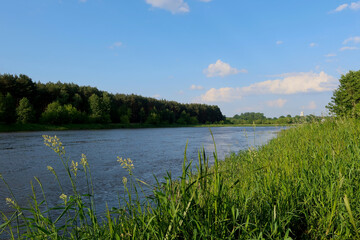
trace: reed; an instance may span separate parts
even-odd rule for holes
[[[283,131],[266,145],[232,154],[221,162],[213,152],[215,162],[213,166],[209,166],[208,157],[204,150],[199,151],[197,164],[187,159],[185,149],[182,176],[174,179],[169,172],[163,180],[156,179],[155,185],[147,184],[134,176],[132,170],[135,167],[130,159],[118,159],[119,163],[128,171],[128,176],[123,179],[126,195],[120,199],[118,208],[107,209],[106,213],[96,213],[93,194],[90,168],[84,154],[79,164],[66,157],[65,150],[58,138],[45,136],[45,143],[58,154],[72,186],[72,194],[65,195],[61,188],[62,184],[59,178],[59,195],[63,202],[53,208],[46,200],[46,195],[43,191],[39,196],[34,191],[31,205],[27,207],[18,206],[14,195],[8,199],[8,204],[14,208],[14,214],[10,216],[3,215],[0,224],[0,232],[11,239],[214,239],[359,239],[360,213],[360,122],[350,119],[336,119],[319,123],[305,124]],[[79,191],[78,171],[84,172],[88,184],[86,193]],[[55,170],[48,169],[57,177]],[[41,187],[41,181],[35,181]]]

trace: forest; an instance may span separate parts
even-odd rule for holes
[[[112,94],[90,86],[80,86],[74,83],[50,82],[45,83],[35,82],[29,77],[25,75],[0,74],[0,123],[6,124],[21,123],[63,124],[76,123],[119,123],[128,124],[132,123],[163,124],[178,124],[182,125],[193,124],[222,123],[225,118],[218,106],[201,104],[184,104],[173,101],[162,100],[131,94]]]

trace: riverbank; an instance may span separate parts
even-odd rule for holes
[[[203,124],[191,125],[169,124],[159,124],[155,125],[151,124],[143,124],[135,123],[133,124],[66,124],[60,125],[38,124],[0,124],[0,132],[16,132],[39,131],[54,131],[77,130],[90,130],[113,129],[126,129],[149,128],[165,128],[188,127],[247,127],[251,126],[252,127],[256,125],[250,124]],[[256,127],[267,126],[286,126],[288,125],[268,124],[257,124]]]
[[[258,149],[253,148],[233,154],[220,162],[215,152],[215,164],[209,167],[206,153],[200,151],[198,162],[194,162],[191,173],[190,163],[185,157],[182,178],[173,180],[170,174],[161,182],[154,186],[150,186],[133,176],[132,170],[134,166],[130,159],[119,159],[119,163],[130,173],[123,181],[127,195],[121,199],[119,208],[108,210],[104,221],[95,216],[93,206],[86,200],[90,195],[80,195],[75,188],[72,194],[61,195],[63,202],[56,210],[62,209],[61,215],[55,216],[62,219],[67,225],[58,226],[47,217],[50,211],[41,212],[34,203],[34,215],[27,218],[35,220],[27,226],[28,236],[48,238],[59,236],[66,236],[70,238],[115,239],[359,239],[360,213],[360,122],[355,120],[328,120],[323,123],[304,124],[281,132],[278,137]],[[58,140],[47,138],[46,142],[62,157],[61,145]],[[83,166],[68,162],[66,166],[72,179],[76,179],[76,170]],[[148,188],[153,194],[141,196],[142,188]],[[89,171],[86,161],[82,159],[85,172]],[[18,213],[23,210],[17,208]]]

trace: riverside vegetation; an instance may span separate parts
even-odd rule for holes
[[[86,156],[82,155],[79,163],[66,157],[65,148],[57,137],[44,136],[44,143],[57,153],[69,178],[68,183],[72,190],[65,189],[55,169],[47,167],[59,182],[59,204],[49,203],[40,181],[35,179],[41,190],[41,194],[36,193],[32,184],[33,194],[29,207],[19,206],[5,179],[0,175],[9,191],[8,205],[14,209],[12,216],[1,212],[0,238],[23,239],[224,239],[360,239],[360,123],[358,119],[360,115],[360,71],[351,72],[341,77],[339,89],[335,90],[331,103],[327,106],[331,112],[341,118],[328,118],[324,121],[302,124],[279,133],[278,137],[258,149],[252,148],[226,157],[224,161],[219,161],[215,145],[214,164],[210,168],[205,150],[199,151],[197,162],[187,159],[185,151],[181,178],[173,179],[170,173],[162,180],[156,179],[156,185],[151,185],[140,180],[133,175],[134,166],[131,159],[118,158],[119,163],[128,171],[128,176],[123,178],[125,193],[124,197],[120,198],[118,207],[109,209],[104,213],[96,213],[91,173]],[[86,181],[80,181],[82,176]]]
[[[73,190],[64,192],[59,178],[59,196],[60,204],[53,206],[46,201],[46,192],[39,195],[34,192],[31,204],[27,207],[19,206],[10,191],[7,201],[10,207],[15,208],[12,216],[2,214],[1,233],[12,239],[195,239],[360,239],[360,221],[360,121],[352,119],[333,119],[320,123],[304,124],[281,132],[278,137],[257,149],[251,148],[229,156],[223,161],[218,160],[215,147],[214,155],[215,161],[213,166],[209,167],[208,157],[204,151],[199,152],[198,160],[194,162],[186,158],[185,150],[182,177],[173,180],[170,173],[162,180],[157,180],[155,185],[150,185],[133,176],[132,169],[136,168],[129,159],[118,158],[119,163],[128,170],[128,176],[122,178],[126,195],[120,199],[118,208],[109,209],[104,213],[96,213],[92,189],[91,172],[85,154],[78,163],[66,158],[65,149],[56,137],[45,136],[45,143],[58,154],[68,175]],[[86,188],[77,186],[82,175],[88,184]],[[57,176],[58,169],[49,168],[50,174]],[[41,189],[41,183],[35,178]]]

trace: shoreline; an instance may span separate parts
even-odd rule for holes
[[[80,130],[90,130],[123,129],[131,129],[154,128],[171,128],[194,127],[268,127],[272,126],[276,127],[285,126],[291,126],[288,124],[283,125],[279,124],[225,124],[207,124],[189,125],[167,124],[151,125],[153,124],[143,124],[136,123],[132,124],[68,124],[60,125],[38,124],[14,124],[8,125],[4,124],[0,124],[0,133],[21,132],[46,131],[57,131]]]

